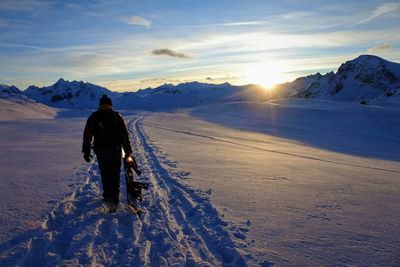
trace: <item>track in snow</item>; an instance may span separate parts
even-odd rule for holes
[[[97,164],[93,161],[88,168],[85,164],[77,174],[86,180],[66,199],[58,204],[43,223],[41,228],[23,238],[18,239],[0,246],[0,261],[6,265],[43,266],[65,265],[70,266],[82,265],[148,266],[246,266],[245,261],[226,229],[227,223],[222,220],[211,204],[206,194],[183,185],[174,179],[161,165],[148,142],[147,138],[140,125],[142,118],[132,117],[128,124],[136,157],[143,173],[144,180],[149,183],[149,190],[144,192],[144,200],[141,205],[145,212],[140,219],[127,210],[124,205],[114,214],[105,213],[101,196],[101,180]],[[124,182],[122,182],[121,202],[126,203]],[[123,174],[120,179],[124,181]]]

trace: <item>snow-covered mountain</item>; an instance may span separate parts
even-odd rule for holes
[[[234,101],[259,101],[268,99],[268,95],[266,91],[259,86],[253,85],[239,86],[235,86],[228,83],[218,84],[213,84],[194,82],[182,83],[177,85],[167,84],[162,85],[156,88],[149,88],[135,92],[127,92],[123,93],[113,92],[103,87],[87,83],[75,81],[66,81],[61,78],[53,85],[45,87],[30,86],[23,94],[44,104],[55,107],[72,108],[96,108],[98,105],[98,101],[103,94],[106,94],[112,98],[114,106],[118,109],[131,109],[154,110],[191,107],[210,103]]]
[[[364,101],[381,99],[393,96],[400,95],[400,64],[385,60],[376,56],[366,55],[362,55],[353,60],[347,61],[340,66],[336,73],[331,72],[324,75],[318,73],[310,76],[299,78],[290,83],[283,84],[279,86],[280,94],[283,95],[304,98],[310,98],[341,101]]]
[[[74,108],[94,108],[98,106],[98,101],[103,94],[106,94],[113,99],[120,94],[111,91],[106,88],[96,85],[79,81],[66,81],[61,77],[55,84],[45,87],[29,86],[23,93],[27,96],[40,102],[53,107]]]
[[[21,92],[17,87],[13,86],[9,86],[4,84],[0,84],[0,93],[7,93],[20,94]]]
[[[206,104],[236,101],[262,101],[274,98],[286,98],[290,97],[323,99],[327,100],[361,102],[375,100],[384,101],[400,98],[400,64],[388,61],[375,56],[363,55],[353,60],[347,61],[340,66],[336,73],[332,72],[323,75],[319,73],[299,78],[291,82],[278,85],[275,91],[270,92],[257,85],[234,86],[228,83],[216,84],[193,82],[182,83],[177,85],[165,84],[155,88],[149,88],[133,92],[120,93],[111,91],[104,87],[80,81],[66,81],[61,78],[55,84],[45,87],[30,86],[22,92],[14,86],[0,85],[0,93],[21,94],[40,102],[48,106],[77,109],[97,108],[100,97],[105,93],[112,98],[114,105],[117,109],[144,110],[155,110],[192,107]]]
[[[165,84],[159,87],[152,89],[139,90],[135,95],[141,97],[151,109],[158,109],[179,108],[190,107],[219,102],[219,103],[233,101],[262,101],[268,99],[268,92],[259,86],[253,85],[239,86],[235,86],[228,83],[218,84],[213,84],[194,82],[188,82],[175,85]]]

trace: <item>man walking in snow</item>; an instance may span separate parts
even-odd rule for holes
[[[103,200],[109,205],[111,210],[115,210],[118,206],[119,202],[120,184],[121,155],[122,153],[121,148],[125,151],[125,157],[131,156],[132,151],[127,129],[122,117],[119,113],[113,110],[112,105],[112,101],[107,95],[103,95],[99,102],[99,108],[89,116],[84,130],[82,151],[85,161],[90,162],[92,146],[97,158],[101,175],[103,190]]]

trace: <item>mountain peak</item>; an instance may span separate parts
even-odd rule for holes
[[[57,87],[65,86],[68,82],[66,81],[62,78],[61,78],[53,85]]]
[[[360,55],[356,58],[350,61],[358,61],[373,60],[383,60],[383,59],[377,56],[373,55],[363,54],[365,55]]]

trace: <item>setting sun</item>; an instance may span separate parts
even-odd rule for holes
[[[253,66],[244,71],[245,75],[245,79],[247,83],[251,83],[258,84],[268,89],[272,89],[276,84],[281,83],[287,81],[289,77],[285,73],[283,66],[277,64],[265,63],[260,63]]]

